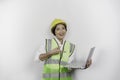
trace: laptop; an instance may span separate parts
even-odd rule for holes
[[[80,69],[84,69],[87,62],[88,61],[91,59],[95,49],[95,47],[92,47],[89,52],[89,54],[85,63],[82,67],[80,63],[81,62],[74,61],[68,64],[64,65],[64,67],[71,68]]]

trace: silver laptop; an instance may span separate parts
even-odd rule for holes
[[[91,59],[95,49],[95,47],[92,47],[90,50],[90,51],[85,64],[83,66],[79,63],[81,62],[74,61],[64,66],[65,67],[70,68],[83,69],[84,69],[87,62],[87,61]]]

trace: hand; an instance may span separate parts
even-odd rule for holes
[[[89,67],[90,67],[91,63],[92,65],[92,60],[88,60],[90,61],[87,61],[85,68],[85,69]]]
[[[49,52],[52,52],[50,53],[54,55],[60,53],[61,51],[59,47],[55,48]]]

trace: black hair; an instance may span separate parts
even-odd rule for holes
[[[55,25],[56,26],[52,28],[51,31],[55,36],[55,30],[57,26],[58,25],[60,24],[64,25],[64,26],[67,32],[67,25],[63,23],[59,23]]]

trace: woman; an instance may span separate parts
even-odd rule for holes
[[[52,39],[47,39],[46,38],[45,43],[42,48],[44,49],[40,49],[38,53],[40,54],[38,55],[40,60],[42,61],[46,61],[44,63],[43,76],[42,80],[72,80],[70,73],[71,69],[65,68],[64,65],[68,63],[69,63],[74,60],[75,49],[75,45],[74,44],[69,42],[69,41],[64,40],[64,38],[66,34],[67,30],[67,26],[66,22],[62,21],[64,20],[59,19],[55,19],[52,23],[51,26],[51,31],[55,37]],[[87,64],[85,68],[88,68],[91,64],[91,60],[87,62]]]

